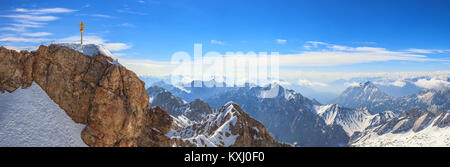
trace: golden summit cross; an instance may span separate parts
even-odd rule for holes
[[[85,25],[82,21],[79,25],[81,34],[81,46],[83,43],[83,35],[84,29],[82,29],[86,26]]]

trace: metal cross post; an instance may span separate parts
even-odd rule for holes
[[[82,29],[86,26],[85,25],[82,21],[79,25],[81,34],[81,46],[83,43],[83,35],[84,29]]]

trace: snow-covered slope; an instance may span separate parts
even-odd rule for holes
[[[324,119],[327,125],[334,125],[332,124],[340,125],[349,136],[352,136],[354,132],[362,131],[370,125],[370,120],[374,117],[365,109],[352,109],[343,107],[336,104],[328,104],[330,105],[316,106],[316,113]]]
[[[104,55],[109,57],[113,57],[112,53],[107,49],[104,47],[100,45],[94,44],[83,44],[83,45],[76,43],[59,43],[55,45],[64,46],[73,49],[79,52],[89,56],[92,56],[100,53]],[[113,62],[109,62],[117,65],[121,65],[116,58],[115,60],[114,58]]]
[[[80,136],[81,132],[85,125],[75,123],[58,105],[54,103],[40,87],[34,82],[32,86],[26,89],[18,89],[11,93],[7,93],[0,94],[0,146],[86,146]]]
[[[412,109],[404,112],[401,116],[397,117],[369,126],[363,133],[359,134],[352,139],[351,145],[356,146],[450,146],[450,110],[448,111],[433,112],[425,110]]]
[[[373,134],[351,145],[353,146],[364,147],[450,147],[450,127],[444,128],[430,127],[418,132],[409,131],[405,133],[398,134],[394,134],[390,133],[383,135],[379,135]]]

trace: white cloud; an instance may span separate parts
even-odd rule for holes
[[[309,80],[323,82],[327,83],[328,82],[332,82],[336,80],[341,80],[360,79],[367,80],[368,78],[373,79],[377,79],[389,81],[396,81],[398,80],[403,81],[408,79],[425,77],[428,78],[435,78],[441,80],[447,80],[447,78],[450,78],[450,71],[445,71],[423,72],[364,72],[333,72],[311,71],[289,70],[280,70],[280,78],[291,78],[289,79],[297,78],[301,78]]]
[[[442,80],[440,80],[432,78],[432,79],[429,80],[425,79],[421,79],[414,83],[416,86],[426,88],[426,89],[441,88],[450,87],[450,82]]]
[[[132,10],[129,8],[124,8],[122,9],[117,9],[116,11],[120,13],[123,13],[137,15],[148,15],[147,13],[139,12]]]
[[[405,51],[414,53],[425,54],[441,53],[447,52],[448,50],[432,49],[422,49],[413,48],[409,49],[405,50]]]
[[[76,16],[88,16],[95,17],[108,18],[112,18],[112,16],[103,14],[76,14]]]
[[[136,59],[119,59],[119,62],[127,68],[131,70],[140,76],[154,76],[159,77],[170,76],[175,68],[178,66],[165,61],[142,60]]]
[[[280,39],[276,39],[276,42],[279,44],[285,44],[287,41],[288,40]]]
[[[320,45],[325,45],[328,43],[317,41],[308,41],[305,43],[312,45],[312,47],[316,48]]]
[[[311,50],[312,46],[310,45],[305,45],[307,44],[303,45],[303,47],[307,50]]]
[[[26,50],[30,51],[35,50],[39,47],[35,46],[12,46],[6,45],[8,46],[3,46],[9,49],[15,50],[17,51]]]
[[[94,14],[91,16],[97,17],[110,18],[112,18],[112,16],[103,14]]]
[[[211,40],[211,42],[210,40],[211,44],[225,45],[224,44],[224,42],[217,40]]]
[[[390,83],[392,86],[403,87],[407,84],[403,81],[397,80],[399,81],[397,81]]]
[[[301,78],[298,82],[299,87],[300,86],[311,87],[324,87],[328,86],[327,84],[319,82],[313,82],[308,80],[302,79]]]
[[[119,24],[118,26],[127,27],[135,27],[135,25],[134,24],[126,23],[121,23],[123,24]]]
[[[276,83],[282,86],[288,86],[292,85],[290,82],[281,80],[272,80],[271,83]]]
[[[392,86],[400,87],[404,87],[406,84],[406,82],[399,80],[397,80],[392,82],[388,81],[376,82],[376,81],[372,83],[379,85]]]
[[[59,19],[58,17],[52,16],[39,16],[23,14],[19,14],[17,15],[0,15],[0,17],[13,18],[18,19],[22,19],[30,21],[53,21]]]
[[[3,42],[25,42],[38,43],[48,41],[48,39],[40,38],[31,38],[15,37],[2,37],[1,39],[0,37],[0,41]]]
[[[65,8],[49,8],[39,9],[31,10],[22,8],[18,8],[14,11],[19,12],[23,12],[33,14],[42,14],[59,13],[70,13],[76,11],[76,10],[69,9]]]
[[[360,52],[352,52],[330,51],[311,51],[298,54],[286,55],[280,55],[280,65],[285,66],[328,66],[343,65],[364,63],[377,62],[398,60],[401,61],[442,61],[440,60],[427,58],[421,55],[414,55],[405,53],[395,52],[391,52],[381,53],[368,51]]]
[[[36,37],[47,36],[52,35],[52,33],[46,32],[36,32],[34,33],[24,33],[21,35],[25,36]]]
[[[130,45],[123,43],[106,43],[104,44],[105,48],[106,48],[111,51],[119,51],[131,48],[131,45]]]
[[[42,27],[47,24],[45,22],[53,21],[59,19],[59,17],[48,15],[44,15],[46,14],[61,13],[68,13],[76,11],[76,10],[69,9],[65,8],[47,8],[43,9],[31,10],[22,8],[18,8],[13,11],[16,13],[5,15],[0,15],[0,17],[10,18],[13,19],[13,23],[9,23],[10,26],[8,26],[0,28],[0,30],[12,31],[19,32],[23,32],[27,31],[28,28],[37,28]]]
[[[347,87],[357,87],[361,84],[358,82],[347,82],[343,84]]]

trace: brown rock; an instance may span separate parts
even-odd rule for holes
[[[25,51],[19,52],[0,47],[0,92],[6,91],[11,92],[20,87],[25,88],[30,86],[34,80],[48,95],[58,105],[76,122],[87,124],[81,135],[84,142],[90,146],[170,146],[174,142],[163,135],[168,132],[172,121],[166,112],[158,108],[147,109],[149,99],[143,82],[132,72],[121,66],[109,63],[112,59],[101,54],[88,56],[69,48],[55,45],[41,46],[37,51],[29,52]]]

